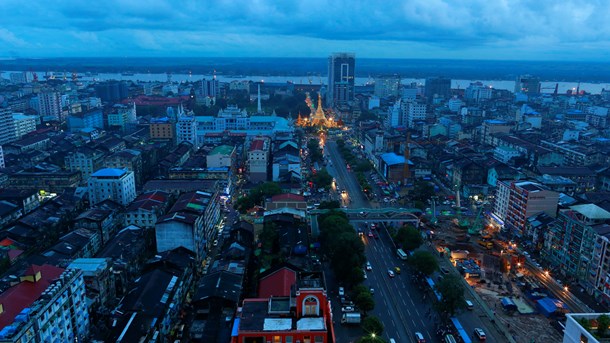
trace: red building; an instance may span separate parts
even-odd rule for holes
[[[330,304],[327,296],[323,274],[318,272],[300,272],[291,288],[289,296],[274,296],[250,299],[244,299],[242,306],[238,311],[233,328],[232,343],[323,343],[333,343],[334,341]],[[273,276],[285,275],[290,280],[291,272],[282,272]],[[263,279],[261,285],[265,284]]]

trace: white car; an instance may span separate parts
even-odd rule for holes
[[[485,332],[480,328],[475,328],[474,331],[475,336],[480,340],[485,340],[486,338]]]
[[[366,269],[367,271],[371,271],[372,269],[372,267],[369,261],[368,263],[367,261],[366,265]]]
[[[344,287],[339,287],[339,296],[344,296],[345,294],[345,292]]]
[[[394,271],[390,270],[388,270],[388,273],[389,277],[393,278],[395,275]]]

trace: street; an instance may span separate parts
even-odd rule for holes
[[[435,333],[438,320],[438,315],[432,307],[432,302],[427,290],[418,286],[421,282],[413,281],[411,271],[404,261],[398,259],[395,248],[387,231],[380,226],[378,234],[379,239],[364,236],[365,250],[367,258],[372,267],[372,271],[367,271],[367,278],[364,283],[368,287],[374,288],[376,307],[370,314],[377,316],[384,324],[385,328],[384,335],[387,339],[393,338],[398,342],[415,342],[414,333],[418,332],[422,333],[427,342],[441,342]],[[348,171],[335,143],[331,141],[326,141],[325,152],[332,162],[332,167],[328,168],[329,173],[336,178],[338,185],[348,193],[350,200],[349,208],[372,208],[362,191],[352,171]],[[494,331],[488,330],[482,320],[486,315],[478,303],[474,300],[475,308],[471,311],[465,310],[457,316],[465,330],[471,337],[475,327],[483,328],[488,335],[488,342],[505,342],[504,337]],[[336,327],[337,341],[347,342],[354,339],[354,330],[341,326],[336,320]],[[388,274],[388,270],[394,270],[399,266],[402,272],[391,278]],[[334,317],[340,316],[340,306],[333,306],[335,310]],[[469,289],[465,294],[466,299],[471,299]],[[353,222],[354,226],[363,224]]]

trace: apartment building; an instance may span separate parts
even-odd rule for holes
[[[2,310],[0,314],[0,342],[20,343],[39,342],[69,342],[82,341],[87,337],[89,330],[89,319],[83,275],[81,271],[74,269],[65,270],[51,265],[32,265],[19,278],[16,284],[0,294],[0,302]]]

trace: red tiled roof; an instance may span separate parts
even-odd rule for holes
[[[15,242],[9,238],[6,238],[0,241],[0,246],[5,247],[7,247],[13,245]]]
[[[257,139],[252,141],[250,147],[250,151],[262,150],[264,146],[265,141],[261,139]]]
[[[281,296],[290,296],[291,286],[296,283],[296,272],[286,267],[284,267],[273,273],[265,277],[259,281],[259,298],[268,298],[272,296],[276,297]]]
[[[303,196],[290,193],[283,193],[285,194],[280,194],[273,196],[272,195],[271,201],[273,202],[288,201],[296,201],[305,202],[305,198]]]
[[[32,305],[54,280],[58,278],[65,269],[46,264],[41,266],[32,265],[27,271],[41,271],[41,279],[37,282],[24,281],[8,289],[0,295],[0,304],[2,304],[4,312],[0,314],[0,328],[4,328],[8,325],[12,324],[15,318],[23,309]]]

